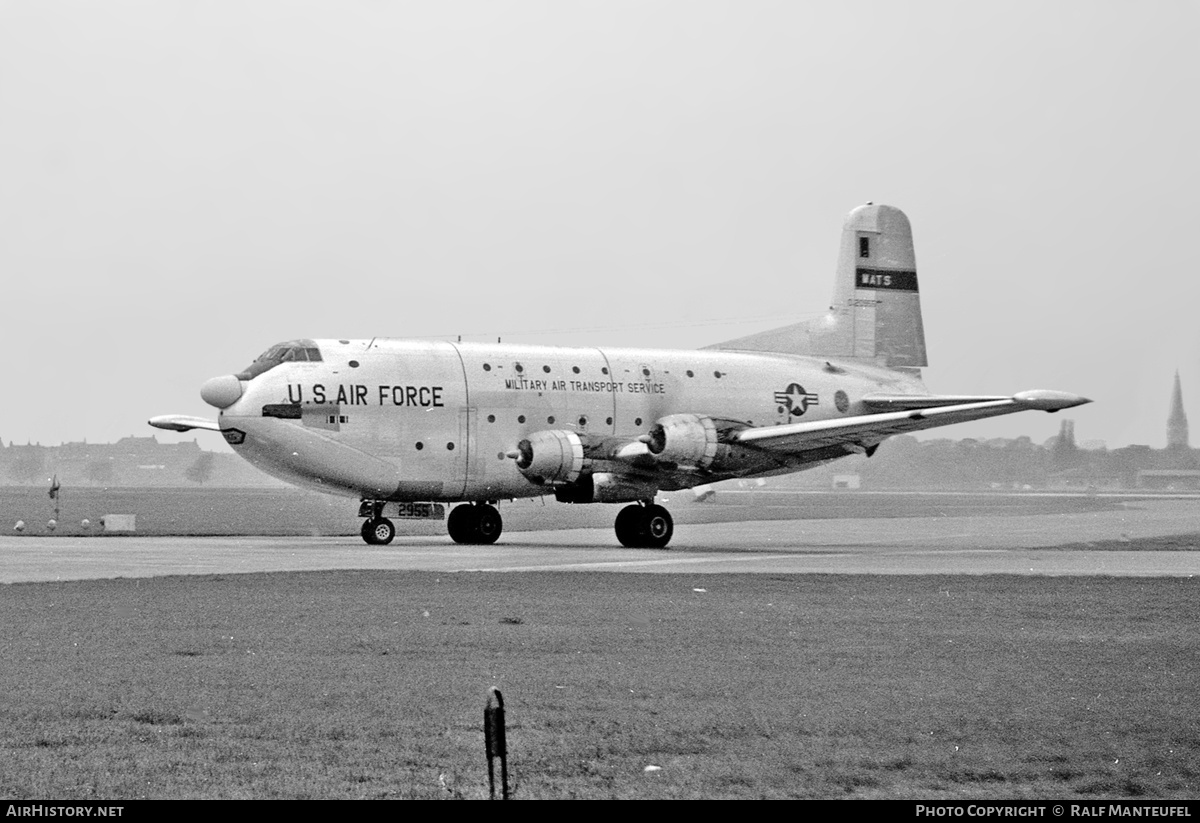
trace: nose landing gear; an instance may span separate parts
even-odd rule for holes
[[[361,534],[365,542],[370,545],[386,545],[391,543],[395,535],[395,526],[389,519],[381,517],[373,517],[364,521],[361,530]]]
[[[619,542],[628,548],[665,548],[673,536],[673,520],[669,512],[664,507],[651,503],[630,505],[620,511],[616,519],[614,529]]]

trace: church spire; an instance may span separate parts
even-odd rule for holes
[[[1174,387],[1171,400],[1171,409],[1167,423],[1167,450],[1173,450],[1181,449],[1185,450],[1189,448],[1188,422],[1183,405],[1180,379],[1178,369],[1175,375]]]

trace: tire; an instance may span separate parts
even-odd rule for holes
[[[667,509],[658,505],[648,505],[642,512],[640,533],[643,541],[642,545],[648,548],[661,549],[666,547],[673,535],[673,520]]]
[[[386,545],[391,543],[395,535],[395,528],[392,522],[385,518],[372,518],[364,521],[361,531],[361,535],[366,543],[370,545]]]
[[[624,507],[619,513],[615,521],[614,528],[618,541],[624,546],[630,548],[637,548],[642,546],[641,532],[642,506],[635,504]]]
[[[463,504],[452,509],[447,520],[447,528],[449,535],[456,544],[473,544],[479,541],[476,532],[476,507]]]
[[[503,522],[500,514],[496,508],[487,504],[476,506],[474,531],[475,543],[482,545],[490,545],[495,543],[502,533],[503,527]]]

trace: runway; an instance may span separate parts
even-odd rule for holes
[[[1200,574],[1200,501],[1193,499],[1136,500],[1110,510],[1024,515],[750,521],[679,525],[670,549],[663,551],[622,549],[608,528],[506,533],[495,546],[458,546],[445,537],[401,537],[386,547],[371,547],[352,537],[0,537],[0,583],[135,577],[345,569],[413,570],[443,572],[590,571],[634,573],[897,574],[1109,576],[1191,576]],[[1195,535],[1195,550],[1160,551],[1139,549],[1138,541],[1177,535]],[[1085,544],[1115,541],[1130,548],[1089,549]]]

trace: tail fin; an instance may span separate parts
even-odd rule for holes
[[[851,211],[844,222],[832,304],[826,316],[710,346],[715,349],[760,351],[859,359],[897,369],[919,368],[927,365],[911,227],[905,213],[891,206],[867,204]]]

